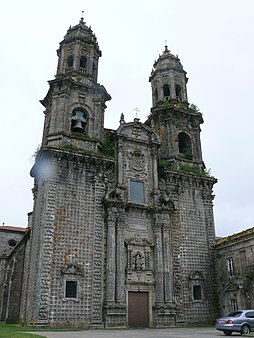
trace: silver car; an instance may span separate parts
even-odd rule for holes
[[[248,334],[252,331],[254,331],[254,310],[239,310],[231,312],[224,317],[223,317],[216,319],[216,329],[223,332],[225,335],[229,336],[234,332],[238,332],[242,334]]]

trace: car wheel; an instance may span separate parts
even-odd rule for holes
[[[223,331],[223,333],[227,336],[229,336],[233,333],[230,331]]]
[[[243,325],[241,329],[241,333],[244,334],[249,334],[250,333],[250,329],[248,325]]]

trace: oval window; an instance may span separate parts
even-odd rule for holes
[[[8,241],[9,246],[13,247],[16,246],[17,243],[16,240],[12,239]]]

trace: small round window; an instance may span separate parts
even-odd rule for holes
[[[12,239],[8,241],[9,246],[14,247],[15,247],[17,243],[16,240]]]

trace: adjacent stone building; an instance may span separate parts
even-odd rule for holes
[[[115,130],[104,129],[104,113],[107,101],[112,99],[105,88],[97,82],[98,64],[101,53],[95,35],[82,18],[78,25],[69,28],[58,50],[58,65],[55,79],[49,82],[49,91],[41,102],[45,108],[45,120],[42,144],[31,173],[34,178],[34,204],[30,237],[24,262],[24,273],[19,320],[31,325],[99,327],[163,327],[178,324],[207,322],[214,319],[216,298],[214,291],[215,280],[213,198],[212,189],[217,180],[207,174],[202,156],[200,137],[200,126],[203,122],[202,115],[195,106],[188,103],[186,84],[188,80],[178,57],[173,55],[166,47],[153,66],[150,78],[152,90],[152,108],[148,120],[142,124],[138,118],[128,123],[121,114],[119,128]]]
[[[7,322],[19,322],[19,317],[20,309],[21,295],[20,291],[22,286],[24,261],[27,240],[29,236],[29,230],[24,228],[5,225],[0,226],[0,319]]]
[[[220,302],[220,311],[223,316],[231,311],[239,309],[254,309],[254,231],[254,227],[241,232],[227,237],[218,239],[216,242],[216,260],[218,279],[218,294]]]

